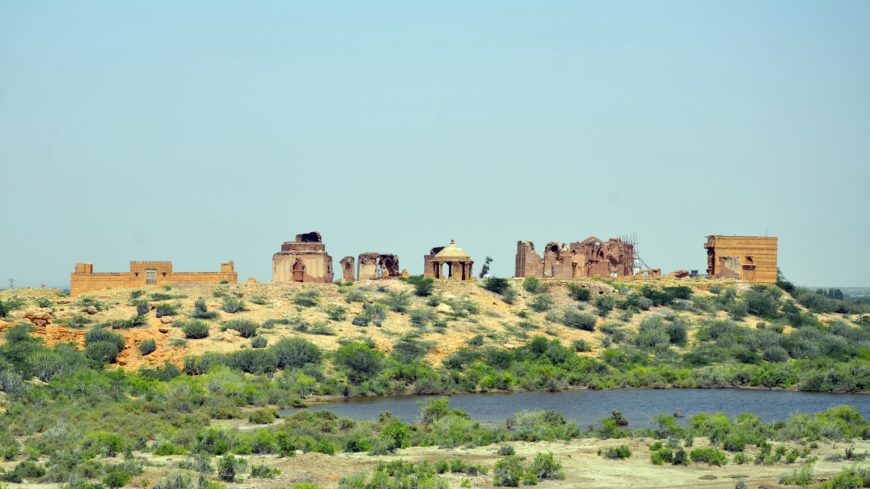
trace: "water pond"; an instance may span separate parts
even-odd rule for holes
[[[658,390],[582,390],[578,391],[466,394],[450,396],[450,406],[467,412],[474,420],[486,422],[500,422],[520,411],[551,410],[560,412],[565,418],[579,423],[581,427],[596,423],[598,419],[609,416],[612,410],[620,410],[628,418],[631,427],[652,427],[651,418],[659,414],[681,413],[687,417],[700,412],[723,412],[733,417],[748,410],[766,422],[783,420],[796,413],[812,413],[839,405],[855,405],[866,418],[870,419],[870,394],[836,394],[782,391],[727,389],[662,389]],[[358,399],[303,408],[317,411],[328,410],[342,417],[358,420],[376,420],[380,412],[389,411],[406,422],[416,421],[419,413],[419,403],[435,398],[431,396],[401,396],[395,397]],[[302,409],[287,409],[282,415],[292,414]]]

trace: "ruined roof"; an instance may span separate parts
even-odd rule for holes
[[[456,245],[454,240],[451,240],[450,244],[437,253],[434,257],[440,260],[453,259],[470,259],[470,255],[469,255],[464,251]]]

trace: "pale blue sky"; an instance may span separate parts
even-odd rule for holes
[[[481,264],[485,255],[493,255],[496,274],[512,275],[516,240],[567,241],[637,232],[644,260],[664,269],[705,269],[704,237],[708,234],[768,234],[780,237],[780,266],[792,280],[807,285],[870,286],[867,253],[870,231],[870,1],[508,2],[53,2],[1,0],[0,11],[0,280],[15,277],[18,285],[66,286],[76,261],[92,261],[96,271],[124,271],[130,259],[169,259],[182,271],[217,270],[219,262],[233,258],[242,279],[270,280],[271,255],[298,232],[320,230],[334,259],[367,251],[399,253],[401,266],[420,274],[425,252],[453,238]]]

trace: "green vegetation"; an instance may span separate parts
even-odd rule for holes
[[[140,353],[144,356],[146,356],[156,350],[156,341],[153,339],[147,339],[142,341],[139,346]]]
[[[615,459],[620,460],[630,458],[632,454],[631,451],[627,445],[620,445],[615,447],[611,447],[604,449],[598,451],[598,455],[610,459]]]
[[[194,309],[193,318],[207,320],[215,319],[217,316],[217,312],[211,311],[208,310],[207,304],[204,298],[198,298],[194,304]]]
[[[201,339],[209,336],[209,328],[207,323],[201,320],[194,319],[190,320],[180,321],[176,326],[180,326],[184,334],[186,339]]]
[[[222,310],[228,313],[236,313],[245,310],[245,304],[241,299],[234,296],[225,296],[222,300]]]

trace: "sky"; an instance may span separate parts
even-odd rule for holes
[[[298,233],[320,230],[337,271],[340,257],[371,251],[399,254],[400,266],[421,274],[424,253],[453,239],[480,264],[491,255],[494,275],[512,276],[517,240],[532,240],[540,251],[547,242],[637,234],[639,253],[652,268],[705,270],[705,236],[713,233],[779,236],[779,266],[790,280],[803,285],[870,286],[867,244],[870,240],[870,1],[550,1],[328,2],[113,1],[57,2],[4,0],[0,4],[0,281],[3,285],[67,287],[76,262],[93,262],[95,271],[127,271],[129,260],[172,260],[176,271],[217,271],[221,262],[233,259],[241,279],[271,280],[271,256]]]

